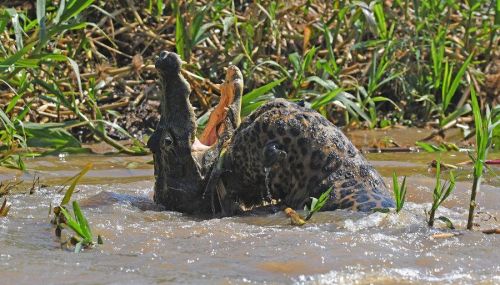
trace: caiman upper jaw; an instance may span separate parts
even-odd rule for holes
[[[176,74],[180,73],[182,63],[180,57],[175,53],[170,52],[166,51],[162,51],[158,57],[157,58],[155,63],[155,67],[161,74],[168,75]]]

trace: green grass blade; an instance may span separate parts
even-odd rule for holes
[[[342,88],[338,88],[331,91],[330,91],[319,97],[318,97],[311,102],[311,108],[313,109],[317,109],[333,101],[335,101],[338,94],[344,90]]]
[[[450,174],[449,182],[448,186],[447,186],[445,191],[443,191],[444,195],[443,195],[439,204],[440,204],[449,197],[450,194],[454,191],[456,183],[455,181],[455,177],[453,171],[451,171]]]
[[[85,241],[90,242],[92,242],[92,233],[89,225],[87,220],[83,214],[77,201],[73,201],[73,212],[74,210],[75,217],[81,228],[84,235]]]
[[[432,152],[436,152],[441,151],[439,148],[429,143],[418,141],[414,143],[416,145],[424,150],[424,151],[432,153]]]
[[[308,82],[313,82],[318,84],[322,87],[329,91],[331,91],[339,88],[337,84],[334,81],[330,80],[326,80],[321,78],[317,76],[310,76],[305,80]]]
[[[65,9],[66,1],[67,0],[60,0],[59,7],[55,17],[53,21],[54,24],[59,24],[60,22],[61,17]]]
[[[244,95],[242,101],[242,105],[244,106],[253,102],[259,99],[259,97],[263,96],[264,95],[283,82],[286,78],[281,78],[279,79],[271,82],[265,85],[251,91]]]
[[[398,206],[399,206],[400,195],[399,186],[396,174],[397,173],[393,172],[393,190],[396,203],[396,207],[399,208]]]
[[[94,1],[95,0],[76,0],[72,2],[71,1],[62,14],[60,18],[60,22],[65,22],[81,13],[82,11],[91,5]]]
[[[5,113],[7,114],[11,112],[16,105],[19,99],[21,99],[24,94],[16,94],[11,100],[8,105],[6,109],[5,108]],[[16,90],[12,88],[10,89],[13,90],[14,93],[16,93]]]
[[[39,43],[39,47],[47,42],[47,30],[45,22],[46,18],[46,0],[37,0],[36,5],[36,12],[39,28],[40,29],[39,36],[40,41]]]
[[[293,67],[293,69],[297,72],[301,71],[300,70],[301,65],[300,64],[300,57],[298,53],[291,53],[293,54],[289,54],[288,58]]]
[[[60,205],[62,206],[67,204],[70,200],[76,186],[79,180],[91,169],[93,165],[92,163],[88,163],[76,176],[73,180],[71,184],[67,190],[62,200]]]
[[[9,17],[7,12],[6,11],[2,11],[5,13],[1,14],[0,15],[0,34],[4,32],[6,28],[10,18]]]
[[[256,109],[265,103],[266,103],[266,100],[261,100],[263,101],[258,101],[254,103],[249,103],[242,107],[241,113],[241,117],[245,117],[255,110]],[[274,97],[269,97],[269,99],[272,99]],[[262,99],[264,99],[264,97],[259,98]]]
[[[157,12],[157,17],[161,17],[163,12],[164,6],[165,5],[163,0],[156,0]]]
[[[474,119],[475,130],[476,136],[476,154],[477,158],[474,164],[475,164],[474,170],[476,177],[480,177],[482,174],[483,166],[483,162],[482,160],[484,156],[483,154],[486,151],[485,140],[488,140],[483,131],[483,122],[480,108],[478,102],[475,89],[474,87],[471,87],[471,101]]]
[[[448,92],[453,68],[450,69],[448,60],[445,60],[445,64],[444,68],[442,84],[441,93],[443,108],[442,106],[442,110],[443,114],[446,110],[447,106],[446,102],[448,101],[446,95],[447,97]]]
[[[39,85],[48,91],[58,99],[59,100],[56,100],[52,97],[41,95],[39,96],[43,99],[56,104],[61,104],[71,110],[74,111],[74,109],[71,104],[65,96],[59,89],[57,85],[53,83],[49,83],[40,79],[37,78],[32,81],[33,83],[34,84]]]
[[[72,59],[68,57],[67,58],[67,59],[70,64],[70,66],[75,74],[77,80],[78,86],[79,91],[82,97],[84,96],[82,88],[81,78],[79,70],[79,67],[77,63]]]
[[[329,30],[327,25],[323,23],[322,29],[323,31],[323,35],[324,35],[327,48],[329,57],[329,61],[328,61],[333,69],[333,73],[339,72],[338,71],[338,66],[336,62],[336,58],[333,50],[332,39],[332,37]]]
[[[333,190],[333,186],[321,194],[314,206],[311,210],[311,213],[314,213],[320,211],[321,209],[329,199],[331,191]]]
[[[434,41],[431,41],[431,57],[433,61],[433,68],[434,74],[437,78],[439,71],[438,73],[440,66],[438,62],[438,58],[436,49]],[[436,88],[439,86],[433,86]]]
[[[457,73],[451,84],[451,85],[447,91],[445,98],[445,102],[443,111],[445,111],[454,96],[457,89],[472,59],[473,55],[474,54],[470,54]],[[450,70],[450,78],[451,76],[452,70]]]
[[[56,148],[70,147],[81,148],[81,143],[73,135],[66,130],[62,128],[54,128],[50,125],[33,123],[25,123],[24,127],[27,137],[27,145],[33,147]]]
[[[68,212],[64,207],[60,207],[61,212],[64,216],[66,220],[66,222],[65,224],[76,233],[79,237],[84,238],[85,238],[85,235],[82,229],[78,223]]]
[[[14,54],[6,58],[1,61],[0,62],[0,72],[7,70],[7,68],[13,65],[17,62],[35,46],[36,42],[32,42],[34,43],[29,44]],[[2,76],[1,74],[0,77]]]
[[[301,66],[301,70],[304,72],[311,69],[311,63],[315,54],[316,54],[317,50],[317,48],[315,47],[313,47],[307,51],[305,55]]]
[[[60,25],[62,24],[53,27],[48,31],[49,37],[55,36],[56,35],[64,31],[69,30],[77,30],[85,28],[88,24],[89,25],[91,24],[86,22],[79,23],[81,22],[77,22],[75,23],[68,24]]]
[[[33,101],[28,101],[24,106],[22,111],[16,116],[15,120],[20,121],[22,121],[31,109],[30,108]]]
[[[437,160],[436,171],[436,180],[435,187],[433,193],[433,202],[432,209],[434,210],[438,208],[439,204],[439,199],[441,195],[441,179],[440,181],[441,176],[441,172],[440,167],[441,163],[440,158]]]
[[[401,201],[400,206],[400,211],[403,207],[405,202],[407,190],[407,186],[406,181],[407,177],[405,176],[404,175],[403,180],[401,186],[400,197]]]
[[[37,19],[39,24],[44,20],[46,8],[46,0],[37,0],[36,3],[36,13]]]
[[[500,26],[500,1],[498,0],[496,0],[495,18],[495,22],[494,20],[496,26]]]
[[[10,128],[12,130],[16,128],[10,119],[2,109],[0,107],[0,119],[5,127],[6,128]]]
[[[20,24],[19,19],[19,15],[15,9],[13,8],[9,8],[5,10],[7,11],[7,12],[11,17],[12,25],[13,25],[16,42],[16,45],[18,50],[22,50],[23,48],[23,30]]]
[[[175,31],[175,40],[176,50],[179,55],[181,59],[186,60],[186,56],[185,51],[186,50],[185,41],[187,40],[187,36],[185,32],[185,28],[183,18],[181,14],[179,3],[174,3],[176,16]]]
[[[356,103],[352,101],[352,99],[346,97],[347,94],[352,95],[350,94],[345,92],[341,92],[337,97],[339,102],[341,102],[347,109],[350,113],[356,116],[360,116],[366,121],[370,123],[371,119]]]
[[[388,39],[387,26],[384,14],[383,7],[380,3],[378,3],[374,5],[373,9],[377,23],[377,29],[380,37],[384,39]]]
[[[473,109],[471,107],[468,103],[460,108],[457,109],[440,121],[440,126],[442,127],[449,123],[450,122],[468,113]]]

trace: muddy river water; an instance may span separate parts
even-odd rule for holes
[[[471,165],[461,166],[457,172],[458,178],[457,189],[438,212],[452,220],[459,230],[447,231],[439,220],[434,229],[427,228],[425,210],[430,208],[434,183],[434,173],[427,164],[439,155],[423,153],[377,153],[366,155],[391,187],[391,176],[394,169],[400,176],[407,175],[409,186],[407,202],[402,212],[362,214],[344,211],[318,213],[304,227],[293,227],[283,212],[273,215],[202,220],[174,212],[142,211],[121,198],[107,199],[105,195],[94,197],[103,191],[114,193],[153,197],[153,170],[149,156],[133,157],[102,155],[66,155],[32,159],[27,162],[29,172],[23,172],[0,168],[0,181],[15,180],[31,181],[35,174],[47,187],[36,188],[33,194],[14,193],[7,196],[12,206],[8,216],[0,219],[0,284],[228,284],[256,283],[277,284],[303,283],[314,284],[500,284],[500,235],[486,235],[477,230],[472,232],[465,231],[469,193],[471,186]],[[60,203],[63,194],[56,192],[58,183],[74,175],[88,162],[93,162],[94,166],[81,182],[74,197],[84,204],[82,208],[90,223],[94,233],[104,236],[104,244],[77,254],[61,248],[48,215],[49,206]],[[478,197],[479,211],[476,220],[480,230],[500,227],[500,177],[490,173],[485,178]],[[454,164],[469,160],[465,153],[451,152],[440,155],[445,162]],[[457,236],[446,238],[434,238],[435,233],[456,232]],[[499,158],[500,154],[491,154],[490,158]],[[493,171],[499,174],[500,168],[492,167]]]

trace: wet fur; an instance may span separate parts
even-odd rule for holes
[[[378,173],[340,130],[325,118],[315,111],[281,99],[277,99],[263,105],[244,120],[236,131],[228,148],[226,159],[231,171],[222,178],[230,192],[231,197],[247,205],[259,205],[270,194],[273,199],[281,200],[286,206],[300,209],[309,201],[310,197],[318,197],[332,186],[333,190],[328,201],[322,210],[349,209],[360,211],[368,211],[378,207],[394,207],[394,203],[387,191],[386,186]],[[266,180],[264,149],[270,143],[276,144],[286,153],[286,157],[277,161],[269,167],[269,175]]]

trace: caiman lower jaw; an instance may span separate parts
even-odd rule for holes
[[[240,70],[236,66],[232,65],[227,68],[225,82],[220,85],[221,96],[219,102],[210,115],[209,119],[205,128],[199,139],[200,144],[210,147],[217,143],[219,138],[227,129],[229,127],[236,128],[240,122],[241,100],[243,88],[243,78]],[[193,151],[196,144],[196,140],[193,146]],[[228,126],[228,123],[232,125]]]
[[[210,115],[209,119],[203,132],[200,136],[198,140],[198,137],[193,144],[192,148],[194,152],[198,149],[209,148],[217,143],[220,134],[224,131],[223,127],[225,122],[224,122],[227,115],[228,106],[232,103],[232,98],[224,98],[224,96],[221,96],[220,100],[216,107],[215,107]]]

